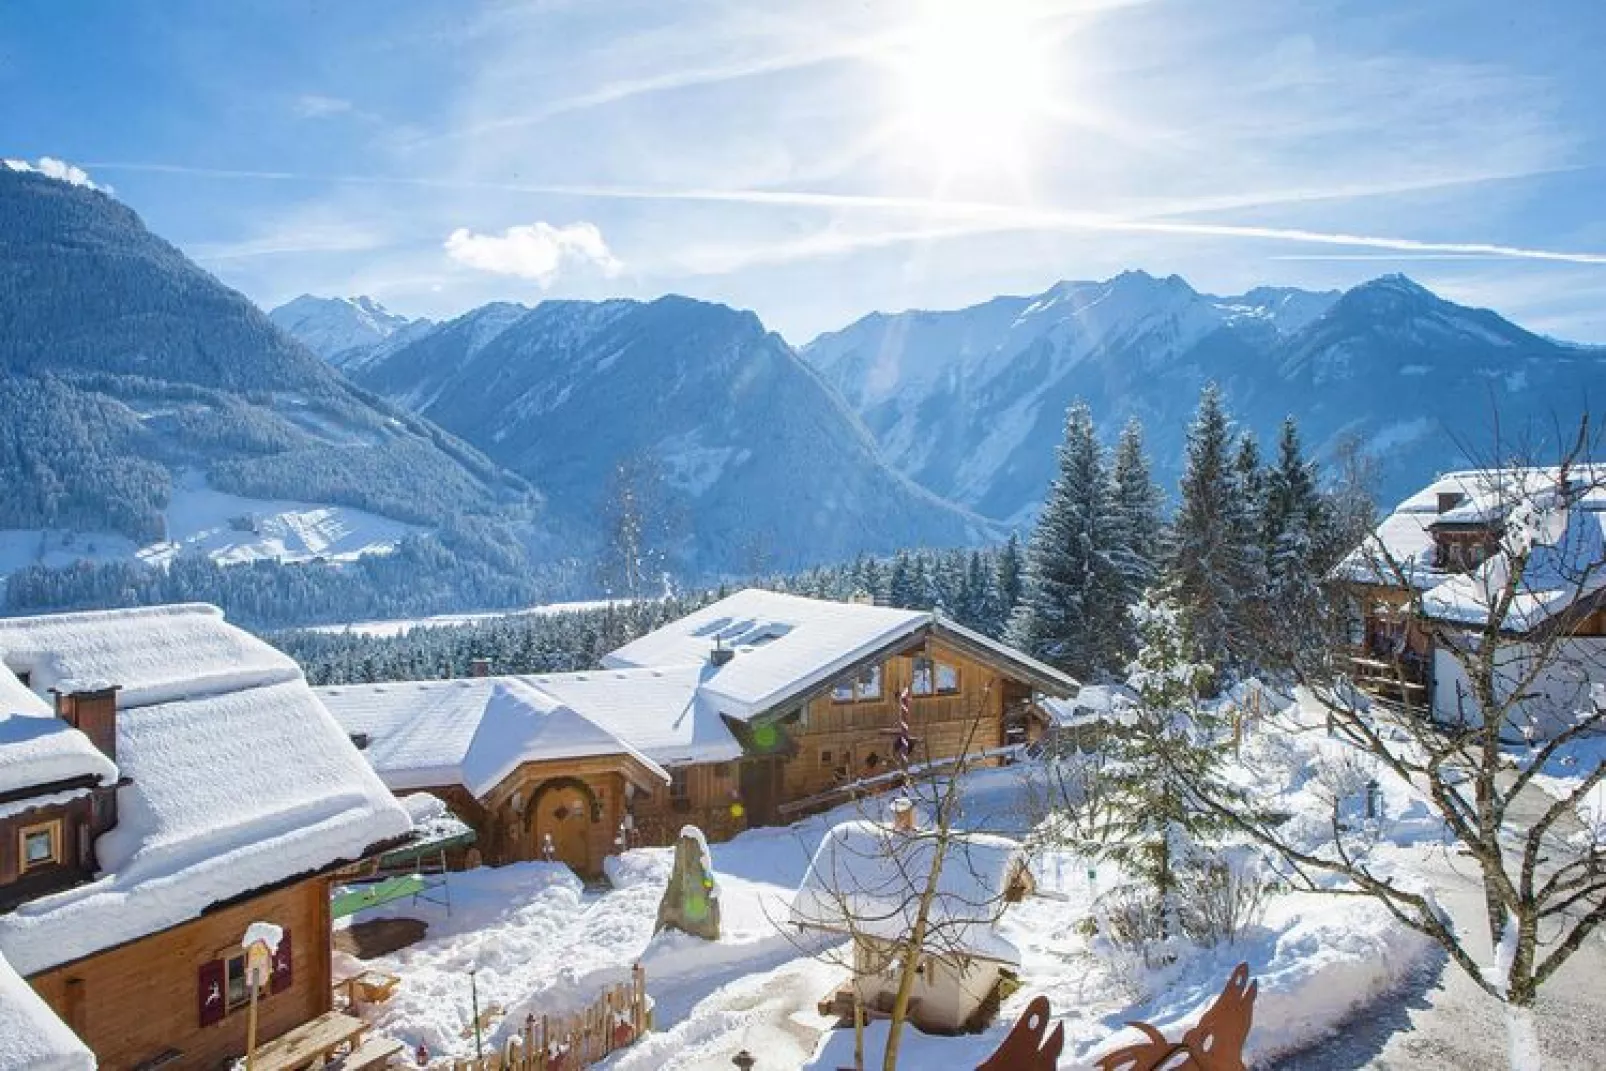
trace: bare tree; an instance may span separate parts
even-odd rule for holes
[[[891,824],[872,817],[871,797],[861,799],[860,810],[867,820],[840,825],[827,834],[791,912],[791,926],[844,934],[849,944],[822,950],[800,944],[806,951],[851,971],[856,1067],[863,1067],[861,977],[897,978],[890,1006],[882,1009],[890,1024],[881,1064],[883,1071],[895,1071],[915,982],[934,960],[960,966],[986,956],[992,928],[1009,902],[1022,894],[1026,879],[1024,849],[1014,842],[960,830],[962,781],[977,759],[973,750],[983,719],[979,711],[967,721],[961,753],[955,759],[903,766],[888,779],[896,791]]]
[[[636,601],[661,589],[668,562],[670,545],[676,525],[661,468],[650,458],[638,455],[620,460],[611,475],[603,502],[606,541],[598,568],[599,580],[607,594]]]
[[[1287,823],[1255,817],[1178,769],[1192,792],[1233,827],[1273,850],[1298,889],[1376,899],[1403,925],[1434,940],[1483,991],[1508,1005],[1513,1066],[1536,1066],[1537,1050],[1530,1010],[1540,989],[1606,919],[1606,851],[1600,830],[1579,824],[1580,807],[1606,778],[1606,762],[1574,771],[1559,796],[1545,793],[1536,778],[1606,726],[1606,709],[1591,699],[1593,682],[1606,681],[1606,645],[1599,609],[1606,597],[1606,553],[1602,550],[1601,470],[1584,463],[1590,446],[1586,423],[1558,464],[1547,467],[1492,458],[1465,477],[1463,499],[1443,499],[1438,516],[1462,533],[1414,554],[1373,536],[1348,560],[1348,576],[1362,580],[1362,609],[1387,625],[1385,650],[1328,649],[1326,659],[1299,672],[1324,709],[1328,732],[1354,746],[1373,773],[1331,777],[1330,807],[1321,837],[1295,836]],[[1353,821],[1356,794],[1376,792],[1370,778],[1392,776],[1417,788],[1474,868],[1483,901],[1482,921],[1454,919],[1423,881],[1381,871],[1369,857],[1365,824]],[[1495,963],[1484,965],[1473,937],[1485,926]],[[1391,698],[1363,693],[1356,680]]]

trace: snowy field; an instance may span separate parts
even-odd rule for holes
[[[852,1031],[833,1031],[814,1007],[845,975],[813,954],[831,945],[805,945],[778,924],[825,829],[860,813],[850,805],[787,828],[755,830],[712,848],[723,914],[723,938],[713,945],[680,934],[652,936],[657,903],[670,869],[672,849],[638,849],[608,861],[613,888],[585,888],[564,868],[531,863],[452,876],[452,916],[435,906],[392,905],[358,918],[389,914],[427,919],[431,931],[421,943],[371,963],[404,979],[392,1001],[369,1011],[378,1027],[415,1048],[422,1041],[434,1057],[473,1054],[468,971],[475,968],[481,1008],[503,1009],[485,1039],[492,1045],[519,1028],[525,1014],[562,1013],[643,963],[656,1009],[656,1032],[609,1061],[615,1071],[725,1069],[740,1048],[762,1055],[761,1067],[831,1069],[850,1063]],[[1093,899],[1116,875],[1071,851],[1042,850],[1033,854],[1040,894],[1009,910],[999,928],[1021,951],[1023,988],[1006,1002],[999,1020],[985,1034],[955,1038],[906,1034],[903,1067],[972,1067],[991,1053],[1033,996],[1046,994],[1066,1032],[1063,1067],[1086,1067],[1101,1051],[1136,1038],[1122,1027],[1130,1019],[1145,1019],[1175,1037],[1211,1002],[1236,962],[1247,961],[1261,988],[1248,1055],[1261,1060],[1314,1043],[1374,998],[1396,987],[1431,954],[1426,944],[1368,901],[1293,893],[1274,897],[1263,921],[1234,945],[1188,950],[1163,969],[1097,945],[1080,931]],[[1311,776],[1311,760],[1341,747],[1315,730],[1299,738],[1246,746],[1243,776],[1295,813],[1320,807],[1325,788]],[[1380,871],[1423,866],[1444,854],[1440,826],[1404,790],[1385,794],[1374,859]],[[962,827],[1022,836],[1029,833],[1026,781],[1035,765],[970,773],[964,787]],[[868,1044],[878,1053],[885,1025],[872,1025]],[[355,966],[342,958],[337,975]]]
[[[424,617],[388,619],[314,626],[309,627],[305,631],[332,633],[345,633],[373,637],[392,637],[404,634],[417,628],[452,627],[517,616],[541,616],[601,609],[609,605],[624,605],[624,600],[585,600],[544,604],[520,609],[481,612],[440,614]]]
[[[141,546],[121,535],[74,533],[35,529],[0,529],[0,576],[35,563],[56,568],[84,559],[99,561],[132,560],[163,567],[181,554],[204,554],[223,565],[265,560],[293,563],[321,558],[330,561],[351,561],[363,555],[389,553],[405,538],[428,530],[350,507],[248,498],[208,488],[202,475],[192,471],[180,476],[165,514],[167,539]]]

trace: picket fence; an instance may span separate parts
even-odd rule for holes
[[[527,1016],[522,1033],[509,1036],[502,1050],[471,1059],[459,1059],[448,1065],[453,1071],[579,1071],[632,1044],[651,1028],[651,1017],[646,994],[644,968],[638,964],[632,968],[630,979],[605,990],[593,1003],[576,1012],[559,1017]]]

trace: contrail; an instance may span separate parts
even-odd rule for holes
[[[1402,237],[1225,223],[1192,222],[1178,219],[1130,217],[973,201],[949,201],[912,197],[824,193],[812,191],[696,188],[670,189],[637,186],[536,184],[361,175],[312,175],[278,171],[199,168],[178,165],[111,161],[81,165],[94,170],[184,174],[211,177],[335,184],[495,191],[587,199],[717,203],[862,211],[895,211],[975,221],[977,234],[990,229],[1010,230],[1037,229],[1248,239],[1414,253],[1606,265],[1606,253],[1556,250],[1473,241],[1432,241]]]

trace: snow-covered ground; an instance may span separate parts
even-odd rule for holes
[[[401,635],[416,628],[451,627],[473,624],[478,622],[516,616],[539,616],[601,609],[610,604],[610,600],[579,600],[544,604],[520,609],[465,613],[453,613],[411,618],[386,619],[313,626],[306,631],[344,633],[373,637],[389,637]],[[614,605],[623,605],[624,600],[611,600]]]
[[[79,533],[34,529],[0,529],[0,577],[34,563],[57,568],[84,559],[97,561],[134,560],[163,567],[180,554],[204,554],[223,565],[270,559],[291,563],[321,558],[330,561],[351,561],[363,555],[390,553],[402,539],[428,530],[350,507],[244,497],[210,489],[202,475],[191,470],[179,479],[165,513],[167,539],[140,546],[123,536],[104,533]]]
[[[645,964],[657,1031],[610,1060],[613,1071],[724,1069],[743,1047],[761,1056],[761,1067],[832,1069],[849,1063],[852,1036],[818,1017],[814,1005],[843,979],[842,970],[812,954],[831,949],[830,943],[803,945],[779,924],[819,840],[830,824],[860,815],[851,805],[786,828],[754,830],[711,848],[722,908],[723,934],[715,945],[677,934],[654,937],[651,929],[673,856],[669,849],[636,849],[608,862],[613,888],[586,888],[560,866],[525,864],[452,876],[452,916],[435,906],[398,904],[374,913],[421,917],[431,924],[425,941],[374,962],[404,979],[392,1001],[369,1012],[382,1030],[438,1057],[472,1053],[469,969],[475,969],[481,1007],[503,1008],[485,1040],[496,1044],[528,1014],[560,1013],[622,978],[633,962]],[[1033,858],[1041,893],[1010,909],[999,928],[1021,951],[1024,987],[1006,1002],[999,1020],[985,1034],[953,1038],[906,1033],[904,1067],[971,1067],[992,1053],[1031,998],[1044,993],[1067,1034],[1061,1067],[1086,1067],[1102,1050],[1137,1039],[1122,1024],[1139,1018],[1177,1036],[1215,998],[1234,964],[1247,961],[1261,988],[1248,1054],[1259,1060],[1309,1045],[1380,994],[1399,986],[1430,955],[1425,943],[1368,901],[1292,893],[1274,897],[1261,923],[1232,945],[1188,951],[1165,968],[1151,968],[1096,944],[1081,931],[1094,897],[1116,879],[1107,866],[1065,850],[1041,850]],[[1294,810],[1322,807],[1332,779],[1312,777],[1312,759],[1341,747],[1316,729],[1303,736],[1246,747],[1244,775],[1260,778],[1262,798]],[[962,826],[1019,836],[1029,833],[1027,765],[970,773],[964,786]],[[1406,867],[1441,853],[1439,826],[1403,788],[1384,791],[1374,859],[1380,868]],[[884,1026],[875,1025],[867,1044],[878,1053]]]

